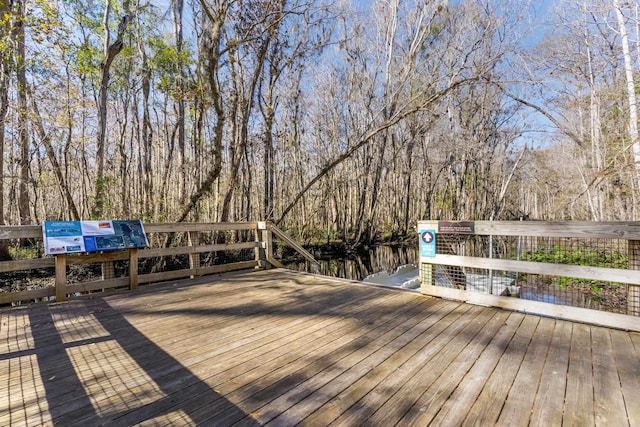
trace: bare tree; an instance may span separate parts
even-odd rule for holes
[[[200,5],[202,12],[202,32],[199,36],[199,67],[203,80],[207,83],[202,85],[199,106],[201,110],[200,114],[204,116],[207,106],[211,105],[213,109],[215,122],[213,131],[210,156],[212,160],[203,180],[195,191],[191,193],[187,203],[182,209],[177,218],[178,223],[185,220],[204,196],[210,193],[216,180],[220,177],[222,170],[223,142],[226,117],[223,101],[223,89],[220,77],[224,52],[223,39],[223,31],[226,24],[231,3],[225,0],[215,1],[212,6],[205,0],[201,0]]]
[[[124,40],[125,34],[133,16],[131,8],[130,0],[123,0],[122,5],[123,14],[120,19],[116,32],[114,41],[111,37],[112,35],[110,24],[112,5],[112,0],[107,0],[105,7],[103,23],[104,36],[103,51],[103,56],[100,68],[100,82],[98,100],[98,126],[96,138],[96,163],[95,186],[95,198],[92,210],[92,216],[99,219],[104,213],[105,193],[106,189],[105,174],[105,153],[107,122],[107,100],[109,87],[111,67],[115,58],[122,50],[124,46]]]
[[[640,190],[640,140],[638,132],[638,115],[635,89],[634,72],[630,52],[629,39],[626,27],[626,23],[621,4],[619,0],[613,0],[613,3],[617,19],[621,40],[624,63],[624,67],[627,84],[627,90],[629,114],[629,124],[628,131],[633,154],[633,158],[637,172],[638,188]]]
[[[30,180],[30,143],[28,127],[26,65],[25,36],[25,4],[23,0],[16,0],[14,5],[15,9],[14,19],[15,19],[12,30],[12,38],[15,44],[15,62],[17,81],[18,103],[18,132],[20,144],[20,151],[19,162],[20,176],[18,196],[18,204],[20,220],[20,224],[30,224],[31,222],[29,189],[28,185]]]

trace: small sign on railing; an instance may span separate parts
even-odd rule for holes
[[[420,257],[436,257],[436,234],[435,230],[420,230]]]
[[[474,234],[474,221],[438,221],[438,233],[445,234]]]
[[[57,255],[69,253],[102,251],[124,249],[143,248],[149,245],[141,220],[105,220],[95,221],[45,221],[42,226],[45,250],[46,255]]]

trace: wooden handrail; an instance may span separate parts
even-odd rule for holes
[[[598,222],[580,221],[473,221],[475,235],[523,236],[544,237],[596,238],[604,238],[630,240],[640,240],[640,221]],[[437,230],[439,221],[433,220],[427,220],[418,222],[418,228]]]
[[[616,282],[633,285],[640,285],[640,275],[637,271],[624,269],[576,265],[560,264],[541,262],[523,261],[503,259],[460,256],[456,255],[440,254],[427,260],[432,264],[454,266],[469,268],[484,269],[544,275],[550,274],[575,278],[611,282]]]
[[[285,242],[311,263],[315,265],[319,265],[318,261],[307,251],[303,247],[298,244],[281,230],[274,224],[268,223],[267,225],[268,229],[272,232],[279,238]]]
[[[462,231],[458,234],[449,232],[451,222],[429,221],[419,221],[417,230],[435,230],[438,249],[435,255],[426,252],[420,256],[421,291],[428,295],[505,308],[607,326],[640,331],[640,308],[638,304],[640,297],[640,221],[628,222],[582,222],[564,221],[554,222],[532,221],[465,221],[460,224]],[[493,291],[493,272],[503,272],[506,279],[518,278],[519,274],[539,276],[554,276],[582,281],[597,283],[607,283],[624,288],[627,293],[627,314],[622,314],[549,302],[535,301],[498,295],[502,291]],[[610,246],[626,249],[628,267],[622,268],[594,265],[581,265],[558,262],[544,258],[538,262],[531,259],[520,260],[519,249],[512,253],[507,249],[496,259],[491,243],[495,237],[517,237],[518,246],[521,237],[550,239],[562,246],[565,240],[587,241],[591,239],[602,239]],[[449,237],[454,235],[455,241],[464,242],[465,236],[488,236],[489,248],[475,254],[455,253],[449,250]],[[481,287],[467,288],[463,271],[478,272],[486,271],[490,283],[487,292]],[[437,271],[449,278],[461,276],[465,286],[449,286],[445,279],[437,283]],[[453,267],[462,273],[452,276],[447,272]],[[482,239],[473,239],[476,245],[487,241]],[[439,234],[440,224],[448,227]],[[517,288],[517,279],[512,286]]]
[[[183,246],[171,247],[156,247],[144,249],[69,254],[25,260],[0,261],[0,272],[13,272],[44,268],[55,268],[54,280],[56,285],[34,290],[4,293],[0,293],[0,304],[14,303],[19,301],[55,297],[58,302],[64,300],[68,295],[125,286],[134,289],[140,284],[195,277],[203,275],[257,267],[265,268],[268,264],[281,268],[286,267],[273,256],[271,236],[272,232],[314,265],[319,265],[312,255],[279,229],[268,222],[232,222],[228,223],[177,223],[143,224],[146,234],[161,233],[186,233],[189,241]],[[186,255],[189,259],[189,267],[180,270],[164,271],[142,274],[137,273],[140,260],[157,257],[167,257]],[[255,260],[205,266],[200,265],[200,254],[205,253],[256,249]],[[87,264],[102,263],[103,272],[108,271],[100,280],[70,284],[67,283],[66,270],[69,265]],[[0,226],[0,240],[30,239],[36,241],[42,241],[42,226]],[[255,230],[255,240],[230,243],[205,243],[199,233],[233,231],[250,231]],[[113,278],[113,262],[129,260],[128,277]],[[266,239],[259,234],[267,231]]]

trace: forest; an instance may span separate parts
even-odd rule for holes
[[[606,0],[457,0],[6,0],[0,1],[0,172],[0,225],[40,224],[44,220],[141,218],[146,222],[214,222],[270,220],[302,242],[340,240],[359,245],[408,235],[420,219],[473,220],[638,220],[640,216],[640,146],[636,100],[640,54],[640,6],[638,1]]]

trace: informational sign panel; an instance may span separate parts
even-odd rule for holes
[[[438,233],[445,234],[474,234],[474,221],[438,221]]]
[[[420,257],[436,257],[436,232],[433,230],[420,230]]]
[[[104,220],[100,221],[46,221],[42,224],[46,255],[54,255],[81,252],[91,252],[124,249],[143,248],[148,246],[148,241],[141,220]]]

